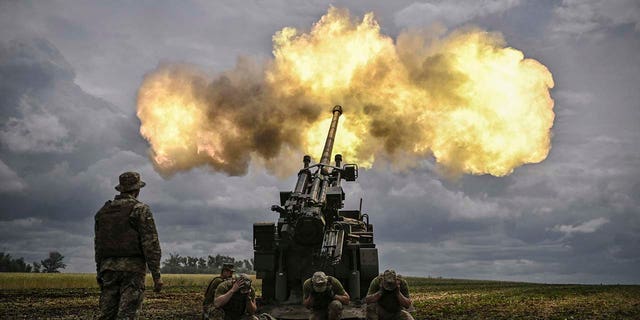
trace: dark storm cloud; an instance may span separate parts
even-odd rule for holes
[[[640,31],[640,5],[637,1],[629,0],[612,1],[590,0],[586,1],[564,0],[561,4],[554,9],[556,23],[552,26],[553,30],[559,34],[567,35],[591,37],[601,37],[606,35],[606,29],[614,28],[620,25],[628,24],[632,26],[636,31]]]
[[[7,166],[4,162],[0,161],[0,193],[10,193],[22,191],[26,187],[25,183],[12,169]]]
[[[404,27],[418,27],[425,26],[436,23],[442,23],[449,27],[454,27],[474,20],[474,19],[503,13],[508,10],[521,4],[520,0],[497,0],[475,1],[462,1],[454,2],[437,0],[435,1],[417,1],[399,11],[395,15],[395,20],[396,24]]]
[[[0,136],[2,154],[0,166],[0,175],[4,178],[0,190],[1,227],[0,248],[17,256],[24,256],[27,261],[40,261],[49,251],[59,250],[68,258],[69,271],[93,271],[93,215],[105,200],[113,196],[118,174],[126,170],[140,171],[148,184],[140,198],[150,203],[154,210],[165,252],[175,252],[200,256],[218,253],[249,257],[244,253],[251,248],[250,237],[245,227],[260,217],[257,213],[267,212],[268,203],[274,202],[278,192],[273,186],[275,178],[259,174],[250,174],[248,179],[267,180],[270,184],[263,187],[256,186],[251,180],[229,179],[220,184],[221,177],[200,172],[177,175],[170,183],[156,175],[145,155],[147,147],[138,135],[136,118],[125,115],[112,105],[85,92],[73,82],[74,70],[50,42],[40,39],[5,41],[0,47],[0,87],[5,92],[0,101],[3,110],[8,116],[2,118]],[[43,78],[47,81],[28,81]]]
[[[268,207],[278,201],[278,191],[292,188],[293,178],[283,181],[250,167],[248,176],[230,178],[201,169],[179,174],[166,181],[156,174],[146,156],[147,145],[137,132],[139,124],[134,115],[134,95],[144,75],[164,60],[194,63],[216,71],[231,68],[238,55],[269,56],[272,34],[286,25],[306,29],[328,9],[328,3],[314,2],[292,5],[285,1],[265,3],[174,3],[121,5],[109,2],[86,2],[63,6],[56,3],[3,2],[0,6],[0,249],[30,261],[41,260],[49,250],[59,250],[68,258],[69,271],[93,272],[92,226],[93,213],[114,194],[119,172],[137,169],[147,183],[140,198],[152,206],[165,256],[173,251],[184,255],[228,254],[240,257],[251,256],[251,222],[275,220]],[[635,2],[586,1],[540,2],[511,1],[459,2],[454,5],[444,1],[363,3],[346,1],[335,4],[347,6],[355,15],[374,9],[384,33],[394,35],[405,27],[430,26],[439,21],[449,27],[471,23],[505,34],[508,43],[547,65],[554,76],[555,121],[552,151],[542,164],[522,166],[509,177],[467,176],[453,183],[440,178],[429,160],[412,172],[398,173],[383,167],[360,171],[359,183],[344,183],[348,208],[357,208],[360,196],[376,230],[376,243],[380,246],[381,268],[394,267],[402,273],[450,277],[538,281],[542,282],[639,283],[640,251],[640,113],[638,7]]]
[[[87,94],[73,82],[74,71],[54,46],[46,40],[37,39],[15,40],[0,43],[0,89],[7,94],[0,96],[0,103],[4,116],[0,125],[0,148],[8,176],[14,171],[15,176],[11,181],[16,181],[24,186],[19,194],[2,194],[3,218],[14,217],[48,215],[48,210],[59,211],[65,218],[76,218],[83,205],[95,200],[95,196],[68,191],[82,190],[93,177],[82,177],[82,171],[100,164],[101,160],[131,146],[142,145],[136,131],[136,122],[120,113],[108,103]],[[40,201],[27,201],[35,195]],[[68,206],[69,201],[82,206]]]
[[[79,75],[76,81],[93,94],[116,102],[118,107],[130,111],[134,102],[134,97],[143,75],[154,68],[161,61],[182,61],[197,64],[219,71],[234,63],[239,54],[269,55],[271,46],[271,36],[282,27],[282,22],[286,20],[288,24],[307,28],[329,5],[324,3],[298,3],[291,5],[286,1],[263,3],[244,4],[233,1],[211,3],[198,1],[184,2],[163,1],[152,5],[142,2],[135,2],[124,5],[108,2],[88,2],[63,5],[51,2],[43,3],[20,2],[4,3],[1,25],[6,38],[18,34],[39,35],[55,42],[67,59],[73,64]]]

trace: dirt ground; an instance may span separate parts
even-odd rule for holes
[[[486,281],[410,278],[409,283],[415,311],[413,315],[417,319],[640,319],[640,286],[615,286],[553,285]],[[95,288],[81,289],[8,289],[0,290],[0,319],[93,319],[97,313],[99,290]],[[199,319],[204,288],[197,286],[171,286],[165,288],[162,293],[156,294],[147,289],[140,319]]]
[[[0,292],[0,318],[5,319],[92,319],[96,317],[98,310],[99,289],[36,289],[34,290],[15,290]],[[145,293],[145,298],[140,316],[141,319],[199,319],[202,299],[199,288],[188,287],[184,288],[168,288],[163,293],[157,294],[148,289]]]

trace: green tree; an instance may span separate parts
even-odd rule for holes
[[[205,259],[201,257],[202,258],[198,258],[198,270],[199,272],[203,272],[207,270],[207,264]]]
[[[162,273],[180,273],[181,269],[180,262],[181,264],[181,258],[179,254],[177,253],[170,253],[169,255],[170,257],[164,261],[161,270]]]
[[[0,272],[31,272],[33,267],[29,264],[25,263],[23,258],[13,259],[9,253],[5,254],[4,252],[0,252]]]
[[[46,259],[41,261],[42,268],[44,273],[57,273],[61,272],[57,269],[62,269],[66,268],[66,264],[63,263],[64,256],[57,252],[57,251],[49,252],[49,257]]]
[[[249,271],[253,270],[253,259],[250,260],[246,259],[244,261],[243,259],[244,268]]]
[[[163,273],[184,274],[219,274],[224,263],[233,263],[237,272],[249,273],[253,273],[253,259],[236,260],[234,257],[226,256],[218,254],[214,256],[210,255],[205,258],[203,257],[181,256],[176,253],[171,253],[168,258],[163,261],[161,270]]]

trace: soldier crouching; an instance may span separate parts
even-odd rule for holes
[[[365,301],[367,304],[367,320],[413,320],[412,314],[405,310],[411,307],[411,302],[407,282],[396,274],[395,270],[386,270],[383,274],[375,278],[371,281]]]
[[[311,278],[306,280],[303,285],[303,303],[306,307],[311,309],[310,320],[337,320],[341,319],[343,308],[343,304],[348,304],[350,299],[349,295],[344,289],[339,280],[331,276],[327,276],[324,272],[318,271]]]
[[[229,263],[224,263],[220,275],[213,278],[210,282],[205,292],[203,303],[203,319],[211,319],[215,311],[214,301],[215,295],[217,288],[220,284],[226,280],[231,279],[234,273],[234,265]]]
[[[210,312],[205,312],[204,319],[221,320],[258,320],[255,314],[257,308],[255,298],[255,289],[251,286],[251,281],[246,274],[240,274],[236,279],[229,279],[219,284],[215,292],[214,307]]]

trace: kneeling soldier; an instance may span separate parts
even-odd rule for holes
[[[257,308],[255,298],[255,290],[251,284],[251,280],[244,274],[240,274],[237,278],[226,280],[219,285],[215,292],[214,304],[215,308],[211,318],[217,320],[235,320],[246,319],[257,320],[258,318],[254,315]]]
[[[235,270],[234,269],[234,265],[229,263],[224,263],[222,267],[221,274],[213,278],[210,282],[205,292],[203,303],[203,319],[211,319],[215,309],[214,304],[215,293],[218,286],[227,279],[231,279]]]
[[[312,277],[304,282],[303,287],[303,295],[304,299],[303,304],[312,310],[309,320],[338,320],[342,317],[343,304],[349,304],[350,297],[336,277],[326,276],[324,272],[319,271],[314,273]]]
[[[395,270],[386,270],[383,274],[375,278],[371,281],[365,301],[367,304],[367,320],[412,320],[414,319],[410,313],[405,310],[411,307],[411,300],[409,296],[409,292],[407,282],[399,276],[397,276]]]

